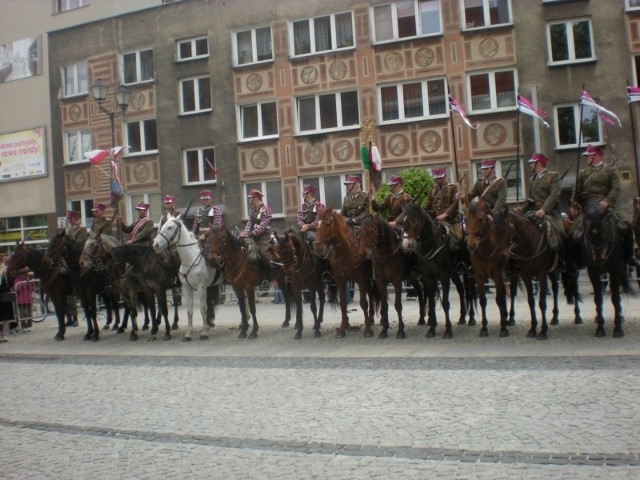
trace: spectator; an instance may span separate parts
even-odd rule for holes
[[[19,327],[23,329],[28,329],[32,327],[32,322],[31,318],[32,314],[32,297],[34,290],[33,285],[29,280],[28,269],[22,269],[15,278],[13,282],[13,289],[16,296],[16,302],[18,310],[18,318],[20,321]]]

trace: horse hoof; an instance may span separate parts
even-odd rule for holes
[[[147,339],[147,342],[155,342],[157,340],[156,336],[152,336]]]
[[[54,340],[59,341],[63,341],[64,339],[64,335],[60,334],[56,334],[54,338]]]
[[[147,325],[143,325],[141,329],[142,331],[149,330],[149,326]]]
[[[108,330],[112,327],[108,324],[107,324],[103,326],[103,330]]]
[[[132,332],[130,335],[129,340],[132,341],[138,341],[138,336],[137,334]]]
[[[182,342],[189,342],[191,341],[191,337],[188,337],[186,336],[182,338]]]
[[[337,334],[336,332],[336,337],[339,338],[344,338],[346,335],[346,331],[344,330],[338,330]]]
[[[168,334],[164,334],[162,340],[165,341],[170,341],[172,337],[170,337],[172,336]]]
[[[199,340],[201,341],[208,340],[209,338],[209,336],[207,335],[200,335]]]
[[[119,326],[114,324],[111,328],[111,330],[118,330],[118,333],[123,333],[121,332],[120,332],[120,328]],[[122,331],[124,331],[123,329]]]
[[[174,324],[171,326],[171,330],[176,331],[179,329],[178,324]]]
[[[550,321],[550,325],[559,325],[559,320],[555,318]]]
[[[621,330],[615,329],[617,330],[614,330],[613,338],[622,338],[624,337],[624,333],[623,330],[619,329]]]
[[[583,324],[583,321],[581,317],[576,317],[574,321],[574,324],[578,325]]]
[[[378,338],[380,339],[384,339],[388,338],[388,333],[385,331],[381,331],[379,334]]]
[[[247,338],[247,333],[243,331],[239,334],[239,338]]]
[[[511,319],[506,322],[507,327],[508,326],[511,326],[512,327],[516,325],[516,323],[514,319]]]
[[[92,336],[91,339],[92,342],[98,342],[99,340],[99,336],[95,335],[96,336]]]
[[[431,330],[428,330],[425,336],[427,337],[425,338],[432,338],[436,336],[436,333],[434,329],[429,329]]]
[[[404,331],[399,331],[396,336],[396,339],[406,339],[406,335]]]
[[[476,326],[477,324],[476,320],[474,319],[470,319],[467,324],[469,326]]]
[[[534,330],[529,330],[527,334],[527,338],[536,338],[537,336],[536,331]]]
[[[443,339],[449,339],[453,338],[452,332],[447,331],[443,336]]]
[[[290,326],[290,322],[288,321],[284,321],[281,328],[288,328]]]
[[[536,337],[537,339],[538,340],[542,340],[540,341],[548,340],[548,337],[546,333],[541,333]]]
[[[480,331],[480,337],[488,337],[488,331],[484,329]]]
[[[459,319],[457,324],[460,325],[466,325],[466,322],[464,318],[461,318]]]
[[[317,330],[315,331],[314,332],[314,338],[320,338],[321,336],[321,332]]]
[[[419,321],[417,323],[418,326],[421,326],[426,325],[425,319],[421,318],[423,319],[419,319]]]
[[[373,337],[373,332],[370,330],[365,330],[364,333],[364,337],[367,338]]]
[[[153,329],[150,331],[150,335],[154,336],[158,334],[158,329]]]
[[[596,338],[603,338],[607,335],[606,334],[604,330],[605,329],[597,329],[595,335]]]
[[[125,329],[121,327],[122,328],[118,328],[117,331],[118,334],[121,334],[125,332]]]
[[[253,332],[249,335],[248,339],[257,339],[257,333]]]
[[[90,334],[85,334],[85,336],[83,338],[84,341],[90,341],[92,337]]]
[[[296,332],[296,333],[293,338],[295,339],[293,340],[300,340],[302,337],[301,332]]]
[[[505,329],[500,331],[500,337],[503,338],[510,336],[508,330]]]

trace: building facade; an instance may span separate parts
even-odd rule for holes
[[[231,4],[215,0],[186,0],[157,8],[134,12],[49,33],[49,48],[52,94],[52,150],[59,161],[54,165],[57,205],[105,203],[109,196],[109,166],[73,159],[68,148],[79,137],[84,150],[111,148],[113,143],[130,146],[117,163],[126,196],[119,204],[123,217],[132,217],[132,208],[140,199],[151,203],[151,217],[158,221],[161,195],[173,194],[184,208],[205,188],[213,190],[215,202],[224,205],[228,226],[241,225],[246,214],[248,190],[259,187],[273,211],[277,230],[293,226],[303,183],[315,184],[324,203],[339,208],[344,194],[344,176],[362,173],[360,147],[371,142],[380,149],[384,173],[396,173],[410,167],[447,167],[451,178],[470,186],[478,176],[481,159],[491,158],[497,161],[497,174],[507,176],[509,203],[525,199],[528,176],[526,161],[535,150],[552,158],[550,167],[565,172],[563,202],[568,204],[581,150],[587,144],[608,144],[608,159],[617,164],[623,176],[623,198],[626,205],[637,191],[636,155],[623,79],[637,80],[634,68],[639,7],[634,0],[616,0],[616,8],[594,1],[505,0],[325,1],[245,0]],[[115,143],[111,138],[110,121],[89,94],[62,96],[61,68],[86,62],[89,85],[101,78],[113,92],[123,83],[132,95],[126,112],[115,119]],[[609,126],[593,111],[579,107],[582,89],[620,117],[623,127]],[[518,92],[547,113],[550,129],[534,118],[517,113]],[[465,108],[471,128],[449,108],[449,95]],[[111,96],[106,108],[118,111]]]

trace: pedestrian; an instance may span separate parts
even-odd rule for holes
[[[28,274],[28,268],[20,270],[13,280],[13,290],[15,294],[18,313],[19,327],[23,329],[28,329],[32,327],[32,298],[34,290],[33,284],[30,282],[30,278]]]
[[[281,304],[284,303],[284,299],[283,294],[275,280],[272,281],[272,286],[274,294],[274,295],[273,299],[271,303],[277,304]]]
[[[13,301],[13,297],[11,293],[11,286],[9,282],[7,267],[9,262],[9,256],[2,256],[0,264],[0,321],[1,325],[0,334],[0,343],[4,343],[8,341],[9,331],[9,323],[14,320]]]

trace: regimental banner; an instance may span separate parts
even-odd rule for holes
[[[0,182],[10,181],[35,177],[46,176],[47,172],[47,167],[45,149],[44,127],[39,127],[33,129],[4,134],[0,134]]]

